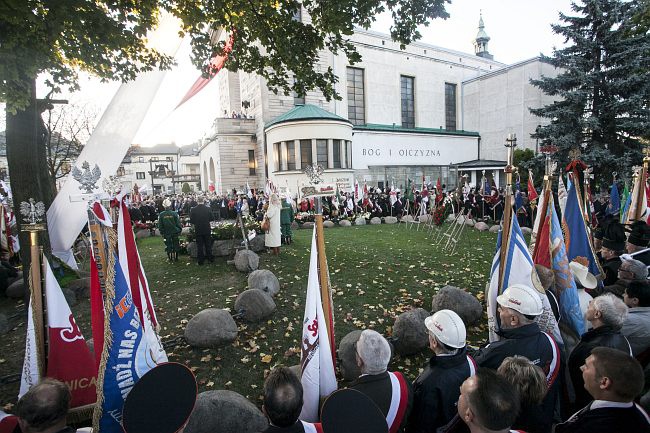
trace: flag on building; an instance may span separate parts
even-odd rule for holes
[[[497,332],[500,326],[498,318],[496,297],[512,284],[522,284],[535,289],[539,292],[545,310],[550,310],[550,304],[539,281],[531,256],[529,252],[522,232],[517,221],[515,212],[511,212],[510,224],[503,224],[510,229],[505,232],[503,230],[499,232],[497,240],[496,249],[491,268],[490,279],[487,289],[486,301],[487,305],[489,336],[491,342],[498,340]],[[553,327],[553,336],[559,338],[559,330],[556,322]]]
[[[580,205],[580,198],[574,183],[568,193],[566,208],[562,216],[565,239],[567,258],[569,262],[579,257],[583,257],[588,261],[587,266],[592,274],[597,277],[602,273],[587,231],[586,225]]]
[[[120,264],[132,295],[134,305],[137,309],[143,328],[144,335],[152,352],[152,356],[156,364],[168,361],[167,357],[156,330],[159,327],[147,279],[142,266],[133,231],[125,195],[119,194],[117,198],[119,208],[118,231],[118,255]]]
[[[586,329],[579,302],[577,288],[569,266],[569,262],[567,258],[565,241],[561,226],[555,208],[552,195],[549,195],[549,201],[546,207],[546,214],[542,222],[541,235],[538,239],[538,245],[533,258],[535,264],[540,264],[554,271],[554,292],[558,300],[561,317],[577,335],[582,335]]]
[[[71,392],[71,408],[77,408],[96,403],[96,384],[97,370],[92,356],[84,338],[75,321],[69,306],[47,260],[44,258],[45,276],[45,302],[47,314],[47,354],[46,361],[38,359],[36,328],[34,321],[34,304],[30,301],[29,308],[25,360],[21,379],[20,396],[39,381],[42,373],[38,368],[39,363],[47,366],[45,376],[59,380],[67,384]]]
[[[325,273],[327,273],[326,259],[319,261],[319,252],[317,246],[317,230],[314,226],[312,238],[309,272],[304,316],[301,343],[301,380],[303,388],[303,405],[300,419],[309,422],[317,422],[319,418],[319,406],[321,398],[327,396],[337,389],[337,385],[335,373],[335,354],[334,327],[331,300],[331,294],[328,281],[326,287],[322,287],[319,272],[319,263],[325,263]]]
[[[539,196],[535,188],[533,180],[533,175],[532,170],[529,170],[528,185],[528,197],[529,201],[531,201],[536,200]]]

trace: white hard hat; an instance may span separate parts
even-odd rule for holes
[[[536,316],[542,314],[543,310],[543,305],[539,293],[534,289],[522,284],[514,284],[507,288],[501,295],[497,296],[497,301],[499,305],[515,310],[525,315],[529,315]]]
[[[439,341],[448,346],[455,348],[463,348],[466,344],[466,329],[462,320],[458,314],[451,310],[443,309],[430,316],[425,319],[425,325],[429,331],[435,335]]]

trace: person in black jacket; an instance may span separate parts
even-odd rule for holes
[[[516,430],[520,429],[528,433],[547,433],[551,432],[552,424],[552,420],[544,415],[542,410],[541,403],[547,391],[546,380],[544,373],[539,367],[531,363],[529,359],[521,356],[507,357],[497,370],[497,373],[510,383],[518,392],[520,400],[520,409],[516,420],[512,423],[511,427]]]
[[[440,310],[433,315],[425,319],[425,325],[429,332],[429,345],[434,354],[425,368],[415,381],[413,385],[414,402],[407,429],[408,433],[427,433],[447,424],[457,413],[457,403],[462,383],[476,371],[475,362],[466,352],[466,330],[463,321],[453,310]]]
[[[554,429],[554,433],[606,433],[619,432],[650,433],[650,417],[641,407],[634,403],[634,399],[641,393],[644,382],[644,376],[642,368],[638,361],[625,353],[612,348],[596,347],[586,360],[582,368],[582,375],[584,386],[594,400],[564,422],[556,425]]]
[[[622,262],[620,256],[625,253],[625,247],[626,237],[623,225],[616,221],[611,221],[603,228],[603,238],[601,251],[602,263],[602,267],[605,273],[604,286],[613,285],[618,279],[618,270]]]
[[[502,339],[489,344],[475,353],[474,356],[479,366],[496,370],[506,357],[517,355],[523,356],[529,359],[536,365],[542,368],[547,378],[548,391],[543,403],[544,413],[547,418],[552,419],[555,409],[556,400],[559,394],[559,382],[558,378],[561,367],[560,351],[552,336],[540,330],[534,318],[543,313],[543,306],[539,292],[529,287],[519,284],[515,284],[505,290],[497,299],[501,328],[497,333]]]
[[[308,423],[300,421],[298,418],[301,412],[303,404],[303,389],[299,378],[288,367],[278,367],[273,369],[265,381],[263,393],[263,403],[262,410],[269,420],[270,426],[262,433],[300,433],[316,431],[316,428]]]
[[[212,249],[212,239],[210,221],[212,221],[212,214],[210,208],[203,202],[191,209],[190,214],[190,222],[194,225],[196,238],[197,250],[197,259],[198,265],[202,265],[206,258],[209,262],[213,262]]]
[[[391,413],[402,414],[401,420],[397,415],[391,420],[387,419],[390,431],[403,432],[413,403],[413,394],[410,382],[400,372],[388,372],[387,368],[391,355],[390,346],[383,336],[373,330],[363,330],[356,345],[357,353],[357,362],[362,374],[350,387],[370,397],[385,416]],[[399,389],[400,393],[394,393],[393,389]]]
[[[580,408],[586,405],[592,398],[583,386],[581,368],[595,347],[608,347],[620,350],[631,355],[631,350],[628,340],[619,332],[627,314],[627,306],[613,294],[609,293],[594,298],[590,303],[585,316],[594,328],[583,334],[580,341],[570,354],[568,361],[569,374],[575,391],[575,401],[574,408]]]

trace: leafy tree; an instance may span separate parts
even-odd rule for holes
[[[47,75],[47,84],[55,93],[63,87],[78,89],[77,74],[80,69],[106,80],[132,80],[139,73],[158,68],[163,69],[171,66],[174,60],[146,46],[146,33],[157,24],[161,8],[168,11],[183,21],[182,32],[191,36],[194,61],[206,74],[210,72],[209,60],[216,54],[223,54],[224,42],[214,43],[218,34],[214,29],[225,28],[234,35],[233,53],[225,64],[228,69],[254,72],[265,78],[269,87],[301,94],[312,88],[319,89],[327,99],[338,96],[333,87],[337,79],[331,68],[323,70],[317,62],[328,51],[346,54],[351,65],[361,58],[346,37],[352,34],[355,26],[368,28],[379,12],[390,11],[394,20],[390,35],[403,45],[421,37],[416,27],[435,17],[447,18],[444,5],[451,0],[375,0],[323,2],[290,0],[272,2],[256,0],[224,2],[205,0],[142,0],[134,1],[80,0],[69,2],[53,0],[5,0],[0,3],[0,101],[7,104],[7,153],[15,203],[33,198],[49,206],[55,196],[48,169],[45,141],[47,134],[41,115],[50,103],[36,100],[36,77]],[[23,262],[29,264],[28,248],[23,248]],[[310,19],[296,20],[295,16],[304,11]],[[41,238],[47,252],[47,236]],[[28,245],[27,238],[22,237],[23,245]]]
[[[535,152],[531,149],[515,149],[513,157],[513,162],[514,166],[518,168],[521,180],[522,189],[525,189],[528,181],[528,170],[537,167],[534,165],[535,157]],[[537,173],[539,177],[540,173]]]
[[[541,127],[538,135],[545,144],[550,143],[557,145],[559,149],[558,157],[560,161],[569,161],[568,153],[572,148],[581,147],[583,161],[594,166],[596,176],[611,178],[611,171],[628,172],[633,164],[639,164],[641,160],[641,145],[639,139],[648,135],[650,123],[650,37],[647,31],[639,31],[640,26],[647,22],[647,2],[629,2],[621,0],[583,0],[582,4],[572,3],[573,16],[560,13],[561,23],[552,26],[554,32],[565,37],[570,43],[566,48],[555,50],[552,57],[542,57],[545,61],[560,69],[560,73],[555,77],[545,77],[530,82],[548,94],[557,98],[555,102],[538,109],[530,109],[533,114],[550,119],[550,124]]]
[[[189,184],[190,183],[184,182],[182,185],[182,192],[185,194],[189,194],[191,192],[191,188]]]

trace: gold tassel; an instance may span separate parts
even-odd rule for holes
[[[97,392],[97,399],[95,409],[93,413],[93,431],[100,432],[99,424],[102,414],[102,407],[104,400],[103,386],[104,382],[106,366],[112,345],[113,337],[110,327],[110,315],[112,311],[114,303],[115,293],[114,281],[115,277],[115,249],[117,242],[117,235],[114,229],[107,227],[102,227],[107,235],[109,245],[107,259],[105,287],[104,310],[104,345],[101,357],[96,386]]]

